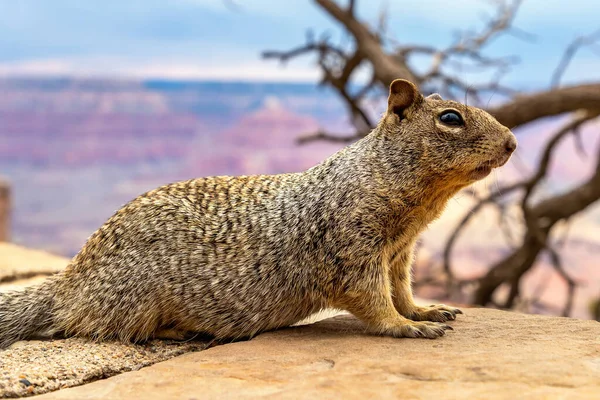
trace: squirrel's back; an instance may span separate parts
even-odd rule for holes
[[[102,338],[118,337],[123,340],[144,340],[154,335],[157,330],[172,328],[179,330],[204,333],[220,338],[251,337],[257,332],[293,323],[324,307],[324,299],[316,297],[309,302],[301,287],[303,282],[310,282],[309,270],[292,267],[301,261],[297,246],[301,208],[306,213],[314,212],[302,197],[298,187],[300,173],[272,176],[218,177],[198,179],[167,185],[137,198],[116,213],[89,240],[64,273],[56,294],[54,324],[67,333]]]
[[[319,294],[318,272],[310,267],[318,264],[312,256],[322,253],[325,226],[315,224],[327,206],[326,197],[335,198],[331,192],[314,190],[321,185],[330,185],[327,174],[313,169],[311,173],[231,177],[227,176],[195,179],[166,185],[138,197],[119,210],[89,238],[86,244],[57,279],[43,284],[45,292],[52,292],[52,300],[43,305],[45,324],[31,323],[39,328],[35,334],[46,331],[104,339],[111,338],[138,341],[145,340],[166,329],[203,333],[220,338],[250,337],[261,331],[292,324],[328,306],[327,297]],[[17,337],[7,325],[0,324],[0,338],[7,342],[30,336],[28,327],[21,326],[22,333]],[[25,298],[31,298],[32,293],[23,293],[21,297],[14,293],[0,297],[3,306],[9,307]],[[0,323],[4,315],[0,305]],[[5,319],[16,320],[12,314]]]

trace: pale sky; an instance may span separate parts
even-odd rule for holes
[[[291,62],[284,69],[273,61],[260,60],[260,52],[266,49],[286,49],[303,43],[307,27],[318,33],[328,30],[336,40],[342,36],[337,24],[325,15],[312,1],[292,0],[85,0],[0,0],[0,75],[62,75],[192,79],[258,80],[263,81],[315,81],[319,74],[310,57]],[[488,54],[517,55],[523,60],[506,79],[525,85],[545,85],[563,50],[576,36],[590,33],[600,27],[600,0],[525,0],[515,25],[536,37],[534,42],[524,42],[509,36],[495,41],[488,49]],[[358,13],[363,20],[375,23],[382,7],[387,7],[389,14],[389,35],[404,43],[444,45],[450,43],[457,28],[476,28],[481,26],[481,16],[493,12],[490,2],[475,0],[423,0],[419,1],[397,0],[358,0]],[[600,55],[584,49],[578,56],[566,76],[566,81],[600,80]]]

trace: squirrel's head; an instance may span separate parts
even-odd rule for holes
[[[399,79],[391,83],[388,104],[388,108],[379,126],[378,133],[383,136],[386,146],[402,149],[402,153],[411,152],[412,162],[418,163],[420,172],[425,169],[434,177],[438,177],[456,186],[464,186],[488,176],[492,169],[503,165],[507,162],[517,145],[516,138],[510,130],[485,111],[453,101],[443,99],[436,93],[425,98],[413,83]],[[390,151],[389,155],[393,157],[394,151]]]

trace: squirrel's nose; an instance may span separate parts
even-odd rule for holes
[[[514,136],[505,141],[505,149],[507,153],[511,154],[515,150],[517,146],[517,142]]]

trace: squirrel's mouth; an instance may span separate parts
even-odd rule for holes
[[[484,178],[488,176],[491,172],[493,168],[491,165],[485,164],[481,165],[472,171],[471,176],[471,178],[475,180],[479,180]]]
[[[471,178],[475,180],[479,180],[484,178],[488,176],[494,168],[502,167],[510,158],[510,154],[507,154],[500,157],[495,158],[481,163],[478,167],[473,170],[471,174]]]

